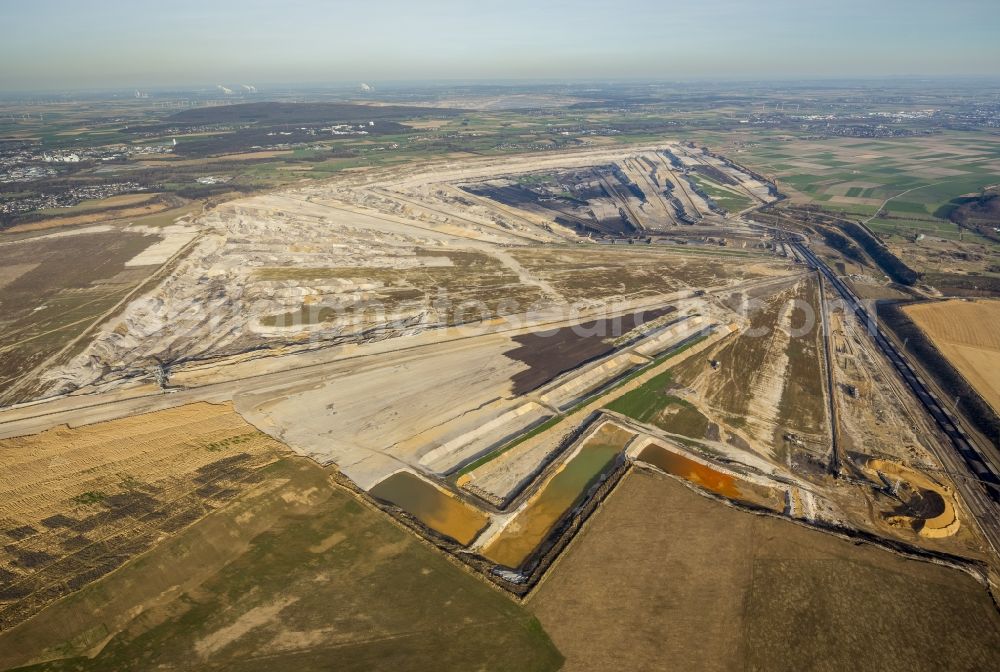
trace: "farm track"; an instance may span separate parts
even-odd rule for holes
[[[869,217],[861,222],[866,226],[879,215],[877,214],[882,211],[891,201],[914,191],[941,184],[947,183],[948,180],[933,183],[921,185],[904,191],[889,197],[884,200],[877,210],[875,214]]]

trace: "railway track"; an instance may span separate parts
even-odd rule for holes
[[[825,374],[828,400],[828,412],[830,416],[831,436],[831,447],[828,467],[831,473],[837,476],[840,472],[840,446],[838,414],[836,400],[831,336],[823,278],[819,277],[817,282],[819,297],[820,316],[823,335],[825,359]]]
[[[944,405],[895,344],[879,326],[876,318],[841,279],[801,241],[791,241],[790,245],[811,265],[821,272],[863,324],[867,325],[869,334],[879,349],[896,370],[955,448],[951,456],[939,455],[946,468],[962,467],[972,474],[972,478],[955,479],[955,484],[974,513],[994,552],[1000,554],[1000,516],[997,509],[1000,504],[1000,479],[995,468],[964,431],[956,418]],[[955,455],[962,461],[955,465]]]

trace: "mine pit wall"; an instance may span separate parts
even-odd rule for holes
[[[465,490],[484,502],[497,512],[507,512],[517,507],[528,497],[534,493],[528,487],[535,483],[541,484],[560,464],[560,458],[568,453],[587,437],[591,429],[596,429],[597,421],[605,418],[602,410],[595,410],[583,422],[566,435],[554,450],[550,451],[536,467],[522,478],[506,497],[502,499],[477,487],[472,483],[463,485],[461,489]]]
[[[461,471],[464,467],[512,442],[518,437],[526,433],[529,433],[550,420],[554,416],[547,414],[522,427],[512,429],[499,439],[491,443],[484,448],[458,462],[439,474],[446,477]],[[483,497],[487,502],[493,503],[490,499]],[[474,493],[478,497],[482,497],[479,493]]]
[[[440,476],[450,475],[460,470],[467,465],[487,455],[549,421],[554,416],[543,406],[530,400],[506,411],[478,427],[450,440],[426,453],[418,459],[420,466]],[[483,437],[491,430],[501,430],[506,431],[500,438],[489,440],[473,453],[463,457],[458,461],[442,469],[435,468],[435,462],[459,452],[454,446],[463,444],[467,445],[482,441]],[[518,424],[518,420],[533,414],[538,417],[525,424]]]
[[[599,420],[611,419],[618,422],[614,416],[607,413],[602,409],[596,409],[560,441],[556,448],[551,451],[509,491],[505,498],[500,498],[476,486],[474,482],[465,484],[460,488],[475,496],[477,500],[499,512],[508,511],[516,501],[519,505],[527,488],[542,476],[547,477],[561,456],[568,454],[595,424]],[[576,401],[567,413],[572,413],[572,408],[584,405],[599,398],[636,372],[642,365],[623,371]],[[681,348],[700,338],[710,336],[717,331],[718,324],[713,323],[685,334],[682,338],[657,351],[662,354],[673,349]],[[452,470],[448,475],[450,476],[460,471],[461,465]],[[703,323],[699,320],[694,326],[699,326]],[[708,347],[712,343],[706,343],[704,347]],[[696,354],[700,349],[691,353]]]
[[[583,372],[572,372],[576,375],[563,376],[540,390],[539,399],[546,404],[563,412],[601,389],[607,387],[610,381],[616,380],[646,363],[646,359],[632,355],[627,352],[617,352],[593,365],[585,366]]]
[[[491,526],[470,547],[489,557],[487,550],[496,542],[501,545],[510,525],[522,520],[530,527],[532,511],[546,511],[545,500],[546,496],[558,498],[559,487],[557,481],[564,469],[570,469],[586,450],[590,442],[608,426],[622,430],[629,436],[624,445],[613,451],[600,471],[593,473],[588,481],[576,488],[565,491],[572,493],[572,498],[561,513],[551,520],[551,527],[523,557],[517,565],[502,565],[512,569],[526,567],[562,523],[562,519],[570,516],[591,497],[594,490],[619,463],[628,460],[627,448],[636,438],[635,433],[625,429],[614,419],[599,411],[588,417],[586,431],[574,432],[575,440],[567,447],[559,446],[557,451],[553,451],[560,459],[546,460],[546,467],[520,491],[509,495],[507,504],[500,513],[505,514],[499,525]],[[497,559],[496,564],[503,564]]]
[[[575,428],[562,439],[556,448],[549,452],[541,462],[511,489],[505,498],[500,498],[476,486],[474,482],[465,484],[461,488],[474,495],[483,503],[499,511],[507,510],[529,484],[533,482],[555,461],[577,442],[599,417],[605,414],[601,408],[591,413]],[[691,318],[684,318],[663,327],[669,331],[679,323],[692,326],[689,330],[672,334],[672,341],[665,345],[658,344],[655,352],[659,357],[673,349],[681,348],[690,342],[714,334],[719,325],[713,322],[704,327],[705,319],[698,315]],[[598,399],[616,387],[643,367],[651,365],[649,360],[623,370],[577,397],[560,405],[560,412],[568,416],[576,409]],[[542,387],[543,397],[572,380],[576,374],[571,372]],[[463,466],[475,460],[467,460],[453,468],[445,475],[452,476],[459,472]],[[653,336],[643,336],[638,342],[659,339],[663,332],[656,330]],[[627,353],[617,352],[608,357],[605,361]],[[496,443],[498,450],[511,441]],[[479,457],[490,453],[486,450]],[[530,431],[536,424],[524,431]],[[549,421],[550,417],[538,424]]]
[[[721,161],[726,164],[733,166],[738,170],[742,171],[767,186],[772,195],[776,195],[777,187],[771,179],[749,168],[745,165],[737,162],[728,157],[716,153],[708,149],[705,154]]]

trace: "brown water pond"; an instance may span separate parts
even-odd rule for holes
[[[486,514],[475,509],[428,481],[410,472],[401,471],[392,475],[375,485],[369,492],[371,496],[397,506],[413,516],[429,528],[464,545],[471,543],[488,522]]]
[[[678,476],[708,490],[732,499],[742,499],[742,494],[737,485],[737,479],[694,460],[655,444],[650,444],[643,449],[637,459],[653,465],[668,473]]]
[[[578,503],[601,476],[611,469],[633,434],[610,423],[605,423],[555,475],[550,478],[500,534],[483,549],[483,556],[499,564],[514,568],[521,566],[535,548],[541,544],[562,517]]]

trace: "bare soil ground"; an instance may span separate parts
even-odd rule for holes
[[[855,452],[904,462],[919,469],[925,464],[940,468],[933,456],[934,443],[937,439],[911,392],[898,381],[894,372],[874,349],[864,328],[855,317],[838,308],[831,313],[831,335],[836,386],[835,393],[841,430],[842,450],[846,453]]]
[[[336,344],[380,340],[459,322],[471,322],[534,309],[543,295],[539,287],[523,280],[501,250],[374,216],[347,213],[289,194],[244,199],[220,207],[197,221],[205,236],[157,289],[129,304],[117,319],[105,325],[87,349],[66,365],[52,369],[46,379],[51,393],[98,381],[110,382],[147,375],[153,356],[176,368],[189,361],[239,356],[247,352],[285,354],[288,347],[307,349]]]
[[[937,347],[994,409],[1000,409],[1000,301],[977,301],[952,300],[943,302],[923,303],[905,307],[904,311],[930,338]]]
[[[503,398],[509,394],[511,376],[523,369],[523,365],[501,356],[512,344],[506,337],[496,336],[450,344],[432,352],[403,352],[357,364],[346,363],[342,371],[322,376],[304,376],[285,386],[245,392],[236,397],[237,408],[258,427],[290,445],[295,450],[324,464],[336,463],[354,481],[366,489],[407,464],[419,468],[420,455],[482,424],[483,412],[493,418],[492,406],[504,406]]]
[[[994,666],[1000,641],[1000,616],[983,586],[961,571],[907,559],[867,545],[861,545],[781,520],[749,514],[698,495],[672,478],[634,469],[618,486],[527,601],[568,661],[563,670],[680,669],[717,670],[838,670],[856,668],[863,654],[863,668],[900,670],[985,669]]]
[[[730,296],[727,301],[736,312],[745,314],[749,324],[743,332],[720,343],[703,357],[689,359],[676,367],[660,386],[658,423],[665,429],[698,439],[709,438],[741,447],[750,447],[762,455],[784,462],[790,461],[795,450],[824,455],[829,446],[822,362],[823,351],[815,279],[806,277],[750,294]],[[783,437],[790,432],[797,435],[801,443],[791,446]]]
[[[508,357],[526,364],[531,368],[514,375],[512,379],[514,394],[524,394],[537,388],[562,373],[576,368],[582,364],[610,353],[615,349],[615,340],[645,323],[676,311],[675,305],[617,317],[586,322],[556,330],[520,335],[513,338],[518,347],[503,354]]]
[[[49,369],[34,395],[67,393],[88,385],[119,385],[149,380],[151,362],[157,360],[181,376],[193,362],[229,361],[251,353],[256,356],[408,336],[420,331],[531,313],[579,301],[592,306],[731,284],[769,274],[789,272],[789,265],[766,256],[763,248],[731,250],[723,247],[728,230],[747,235],[747,227],[713,216],[714,225],[670,235],[691,237],[692,245],[673,250],[651,245],[633,251],[600,249],[558,222],[463,192],[459,186],[471,180],[506,175],[535,174],[551,168],[588,170],[622,154],[621,149],[571,152],[556,155],[432,162],[413,167],[386,166],[320,183],[223,203],[197,219],[198,241],[155,290],[135,299],[70,358]],[[637,208],[641,199],[623,175],[616,193]],[[560,249],[523,248],[539,243],[559,243]]]

